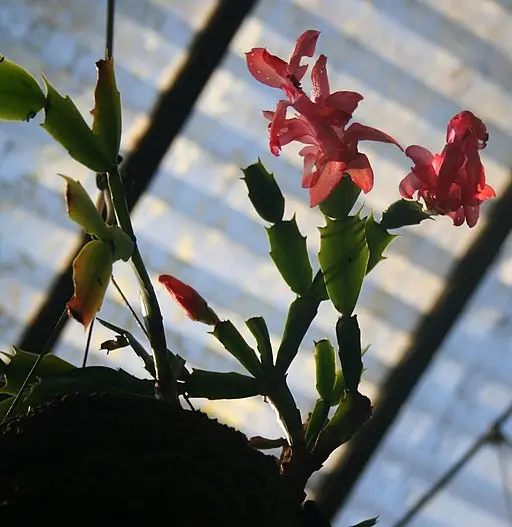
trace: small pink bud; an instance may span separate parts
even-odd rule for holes
[[[186,313],[190,319],[204,323],[208,325],[214,325],[218,323],[219,319],[215,312],[209,307],[206,301],[196,290],[172,276],[163,274],[158,277],[158,281],[164,286],[174,299]]]

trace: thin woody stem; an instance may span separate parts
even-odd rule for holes
[[[143,259],[138,248],[127,204],[125,190],[117,167],[108,172],[108,184],[117,221],[121,229],[132,238],[134,245],[134,250],[131,258],[131,262],[140,285],[141,291],[141,298],[146,312],[144,316],[155,363],[158,390],[162,398],[168,402],[179,405],[176,383],[168,356],[163,320],[157,298]]]

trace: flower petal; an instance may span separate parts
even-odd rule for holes
[[[489,136],[487,129],[482,120],[477,117],[471,112],[466,110],[454,116],[450,121],[447,128],[446,141],[447,143],[458,142],[464,142],[467,146],[479,149],[485,149]]]
[[[399,187],[399,191],[401,196],[408,199],[412,199],[414,194],[420,189],[424,186],[424,183],[416,176],[414,172],[410,172],[400,183]]]
[[[356,92],[346,91],[338,91],[329,95],[325,101],[325,105],[334,108],[341,110],[351,116],[356,109],[360,101],[363,100],[363,96]]]
[[[466,222],[470,228],[474,227],[478,221],[480,213],[480,204],[474,205],[468,205],[464,204],[463,208],[465,214]]]
[[[337,186],[341,180],[346,168],[345,162],[335,161],[330,161],[325,164],[316,184],[310,190],[310,206],[313,207],[319,204],[326,199]]]
[[[487,184],[485,184],[484,188],[479,192],[476,194],[476,198],[481,201],[484,201],[490,198],[492,198],[496,197],[496,194],[493,188]]]
[[[218,317],[208,305],[206,301],[197,291],[187,284],[170,275],[163,274],[158,277],[158,281],[164,286],[176,302],[185,312],[187,316],[193,320],[205,323],[211,325],[218,323],[219,321]]]
[[[306,72],[307,68],[299,65],[303,57],[312,57],[315,51],[317,40],[320,34],[320,31],[311,30],[307,30],[297,39],[295,47],[290,59],[289,65],[290,69],[290,74],[294,76],[299,83]]]
[[[439,170],[438,187],[438,198],[441,202],[448,197],[452,184],[457,181],[458,174],[464,163],[466,158],[462,152],[458,143],[448,143],[442,152],[443,160]]]
[[[299,155],[304,158],[303,163],[303,169],[302,180],[301,184],[302,188],[310,188],[316,184],[318,180],[319,176],[319,171],[313,171],[316,161],[318,154],[318,148],[315,146],[306,146],[299,151]]]
[[[273,113],[273,117],[269,127],[269,144],[270,150],[273,155],[278,156],[281,149],[280,133],[285,124],[287,108],[291,104],[287,101],[282,100],[277,103],[275,112]]]
[[[405,155],[412,159],[415,165],[432,165],[434,160],[433,154],[427,149],[421,146],[417,145],[412,145],[407,147],[405,151]]]
[[[288,72],[288,65],[285,61],[278,57],[270,54],[265,48],[253,48],[251,51],[246,53],[246,58],[248,69],[251,74],[255,79],[264,84],[272,87],[279,88],[284,84],[291,83],[287,76]]]
[[[320,55],[313,68],[311,74],[312,88],[311,93],[311,97],[314,102],[319,102],[323,101],[329,97],[330,91],[329,83],[326,66],[327,58],[325,55]]]
[[[460,226],[464,223],[465,219],[465,216],[463,207],[461,206],[456,212],[452,212],[447,214],[448,216],[452,218],[454,226]]]
[[[348,163],[345,170],[350,176],[354,184],[356,184],[364,193],[368,193],[373,188],[374,176],[370,163],[366,155],[359,152],[354,159]]]
[[[399,149],[404,150],[395,139],[381,131],[377,129],[363,125],[359,123],[352,123],[345,132],[344,141],[347,142],[366,140],[395,144]]]

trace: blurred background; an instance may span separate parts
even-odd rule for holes
[[[318,250],[319,211],[309,209],[307,193],[300,189],[301,160],[291,146],[278,159],[269,154],[263,109],[273,109],[280,92],[257,83],[246,71],[244,52],[257,45],[287,59],[298,35],[308,28],[322,31],[316,51],[327,55],[332,90],[356,90],[365,96],[353,119],[386,131],[404,145],[420,144],[437,153],[444,147],[447,120],[464,108],[473,111],[486,122],[491,138],[483,156],[488,182],[502,196],[510,182],[512,155],[512,0],[191,0],[117,0],[115,8],[115,51],[118,86],[123,100],[123,146],[138,242],[153,277],[167,272],[195,286],[222,318],[229,318],[243,331],[243,320],[259,314],[267,319],[273,341],[278,343],[292,294],[270,262],[264,225],[251,208],[239,169],[260,158],[277,178],[287,198],[287,217],[295,213],[313,256]],[[309,491],[334,518],[333,526],[347,526],[379,514],[381,526],[393,526],[512,402],[512,249],[509,202],[493,215],[494,200],[483,207],[483,217],[475,229],[456,228],[444,217],[403,231],[387,252],[388,260],[371,273],[364,287],[357,310],[365,344],[370,344],[361,391],[370,397],[380,412],[374,431],[356,437],[353,448],[337,452],[311,481]],[[66,215],[60,173],[79,179],[94,196],[96,177],[73,161],[33,123],[0,124],[0,350],[17,343],[36,353],[46,338],[44,330],[69,298],[69,264],[81,235]],[[106,0],[1,0],[0,5],[0,52],[35,74],[42,71],[60,92],[70,95],[84,115],[92,109],[96,62],[105,52]],[[512,424],[503,424],[503,442],[486,441],[455,478],[416,515],[409,525],[428,527],[512,525]],[[161,288],[157,287],[166,323],[170,349],[186,358],[190,365],[224,372],[239,369],[203,326],[188,320]],[[367,142],[360,149],[369,155],[376,175],[376,186],[365,202],[378,214],[399,197],[398,184],[410,169],[410,161],[392,146]],[[323,304],[288,378],[304,416],[315,402],[313,340],[334,336],[335,313]],[[201,408],[251,435],[277,437],[281,433],[271,410],[259,397],[240,401],[201,402]],[[142,365],[130,351],[120,350],[107,356],[98,347],[113,334],[95,325],[89,364],[110,364],[144,376]],[[82,327],[71,320],[54,346],[58,354],[78,365],[82,360],[86,340]],[[142,337],[114,288],[110,288],[100,316]],[[122,290],[138,309],[138,292],[129,267],[118,262],[113,273]],[[478,238],[484,232],[488,245]]]

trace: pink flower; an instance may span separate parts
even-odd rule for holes
[[[303,33],[298,39],[294,50],[288,63],[282,59],[267,52],[266,48],[253,48],[250,52],[246,53],[246,58],[249,71],[259,82],[272,87],[280,88],[293,94],[300,89],[300,83],[307,70],[308,66],[299,64],[303,57],[312,57],[316,47],[316,42],[320,33],[321,32],[310,30]]]
[[[208,305],[206,301],[196,290],[172,276],[163,274],[158,277],[158,281],[164,286],[178,304],[192,320],[202,322],[209,325],[213,325],[219,322],[219,319],[213,310]]]
[[[412,170],[399,185],[400,192],[403,197],[411,199],[416,194],[418,199],[422,198],[429,209],[434,212],[451,217],[456,227],[466,222],[470,228],[477,224],[482,202],[495,196],[495,192],[485,181],[485,171],[480,159],[479,150],[484,149],[489,136],[484,123],[467,110],[452,118],[447,128],[447,143],[442,153],[434,155],[424,147],[413,145],[407,148],[405,154],[415,162]]]
[[[278,101],[275,112],[265,111],[264,116],[271,121],[269,127],[269,145],[272,153],[278,156],[283,146],[295,140],[306,145],[299,153],[304,158],[303,167],[302,186],[310,190],[310,207],[318,205],[327,198],[340,182],[344,173],[348,173],[355,184],[367,194],[373,187],[374,175],[367,156],[358,151],[358,142],[364,140],[392,143],[401,148],[392,137],[376,129],[356,123],[346,127],[363,96],[355,92],[341,91],[331,93],[326,67],[327,59],[325,55],[320,55],[311,72],[312,89],[311,98],[306,95],[300,84],[308,66],[299,65],[304,56],[312,57],[319,32],[310,30],[299,37],[289,64],[270,54],[262,48],[256,48],[246,54],[249,71],[259,81],[269,86],[283,89],[287,99]],[[295,117],[287,119],[287,111],[290,106],[297,112]]]

